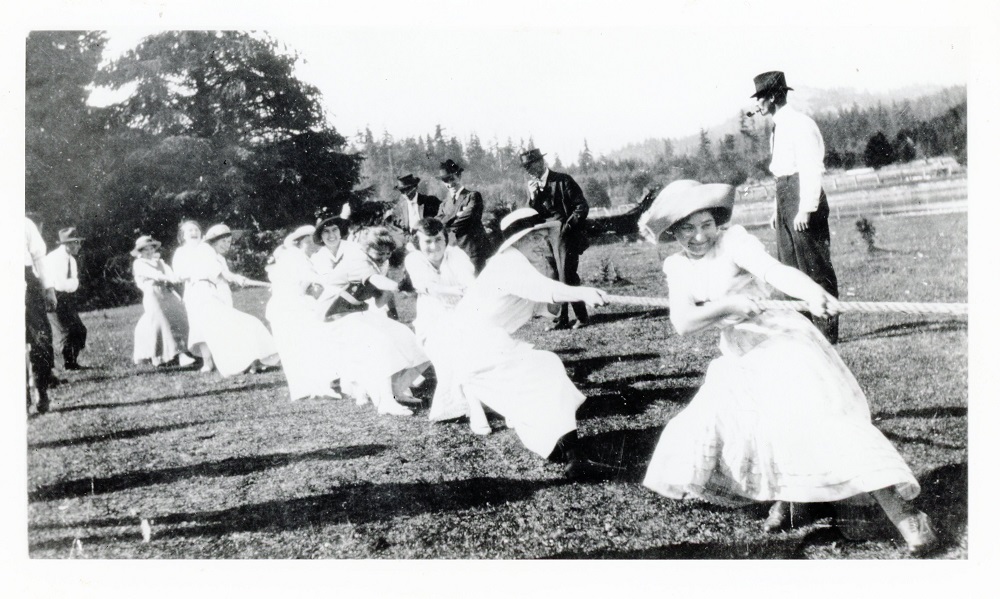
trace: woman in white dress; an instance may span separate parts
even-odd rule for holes
[[[788,525],[788,502],[827,502],[872,495],[900,531],[913,554],[924,552],[937,542],[927,516],[908,503],[919,493],[919,484],[892,444],[871,423],[867,399],[850,371],[816,327],[795,311],[761,310],[756,300],[768,297],[770,287],[808,302],[813,315],[830,316],[835,299],[798,270],[782,265],[765,251],[761,243],[739,226],[720,229],[731,217],[734,193],[729,185],[678,181],[664,188],[639,225],[653,241],[666,229],[684,250],[667,258],[663,267],[668,283],[671,322],[680,335],[719,327],[721,356],[709,365],[704,384],[688,406],[666,425],[649,465],[643,485],[665,496],[680,499],[693,497],[733,506],[758,501],[775,502],[764,527],[768,532]]]
[[[389,256],[396,247],[390,232],[379,226],[362,231],[357,243],[340,242],[336,266],[329,272],[321,275],[323,291],[318,301],[320,317],[324,320],[338,322],[339,342],[349,352],[338,364],[342,377],[342,390],[363,405],[369,398],[381,414],[411,415],[412,411],[401,403],[420,403],[410,392],[410,384],[430,365],[427,356],[408,327],[387,317],[385,313],[370,306],[369,299],[381,305],[387,294],[394,292],[398,287],[385,273]],[[358,384],[355,389],[344,384]]]
[[[576,411],[586,399],[570,380],[560,359],[554,353],[535,349],[528,343],[514,339],[511,335],[537,314],[553,314],[561,302],[584,302],[593,307],[605,303],[605,292],[591,287],[571,287],[543,275],[541,271],[552,256],[553,238],[558,234],[559,222],[546,222],[534,209],[524,208],[512,212],[501,221],[504,240],[478,277],[468,288],[446,324],[437,327],[429,335],[427,346],[436,368],[448,372],[447,391],[434,397],[448,403],[433,408],[441,420],[469,414],[471,429],[478,434],[489,434],[490,428],[483,412],[483,405],[502,415],[526,448],[544,458],[562,459],[568,462],[566,473],[573,478],[599,474],[603,466],[585,458],[577,436]]]
[[[189,365],[194,360],[184,352],[188,330],[187,318],[183,303],[173,287],[181,282],[157,252],[162,244],[148,235],[137,238],[135,248],[129,253],[135,258],[132,267],[135,284],[143,293],[143,305],[144,311],[135,328],[133,362],[137,364],[147,361],[156,366],[168,363],[178,358],[182,365]]]
[[[231,272],[224,257],[231,244],[231,232],[226,225],[216,225],[210,228],[202,241],[200,227],[193,221],[185,221],[181,226],[181,234],[184,244],[176,250],[173,259],[173,271],[185,284],[184,301],[188,316],[189,326],[188,348],[191,352],[202,357],[204,361],[202,371],[209,372],[215,367],[223,377],[246,371],[254,372],[264,367],[278,365],[277,349],[271,336],[260,320],[233,307],[230,283],[246,286],[268,286],[267,283],[255,281]]]
[[[321,287],[320,280],[309,258],[317,248],[312,237],[316,227],[308,225],[296,229],[286,237],[283,244],[274,252],[274,263],[267,267],[269,279],[272,284],[271,297],[266,307],[265,315],[270,324],[288,386],[291,400],[315,397],[339,398],[340,394],[333,390],[331,385],[339,376],[336,366],[336,342],[327,343],[329,335],[323,335],[329,327],[318,319],[316,313],[316,298]]]
[[[416,302],[416,315],[413,324],[418,341],[424,345],[429,331],[439,326],[445,326],[448,318],[466,290],[475,281],[475,267],[466,253],[456,246],[448,245],[446,228],[442,221],[435,218],[428,218],[417,222],[415,232],[416,248],[407,254],[404,261],[404,266],[418,295]]]

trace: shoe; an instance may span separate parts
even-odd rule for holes
[[[380,415],[410,416],[414,413],[409,409],[393,400],[387,400],[380,402],[377,410]]]
[[[768,516],[762,526],[763,531],[767,533],[773,533],[790,528],[791,522],[789,502],[784,501],[776,501],[770,508]]]
[[[72,363],[66,363],[64,366],[64,370],[69,371],[81,370],[83,368],[79,364],[75,362],[70,362]]]
[[[578,320],[573,324],[571,328],[575,330],[583,328],[589,325],[587,324],[589,323],[582,321]]]
[[[401,404],[408,405],[422,406],[424,402],[420,399],[415,397],[412,394],[406,393],[395,397],[396,402]]]
[[[557,322],[548,327],[547,326],[547,331],[565,330],[570,328],[569,322]]]
[[[907,544],[909,553],[914,556],[924,555],[930,551],[938,545],[938,538],[934,531],[929,518],[925,513],[918,511],[914,514],[906,517],[898,523],[897,527]]]
[[[50,404],[47,392],[47,389],[36,388],[37,396],[36,412],[39,414],[46,414],[49,410]]]

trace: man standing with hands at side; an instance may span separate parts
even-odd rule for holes
[[[81,368],[77,360],[78,355],[86,345],[87,330],[78,313],[76,303],[76,293],[79,288],[79,277],[77,261],[75,257],[79,254],[83,239],[77,235],[76,227],[70,227],[59,230],[59,246],[45,257],[45,268],[56,292],[57,303],[55,312],[48,315],[54,336],[54,347],[62,352],[65,370],[77,370]]]
[[[777,233],[777,256],[780,262],[802,271],[834,297],[838,297],[838,283],[832,264],[830,247],[831,239],[828,221],[829,207],[822,185],[825,150],[824,143],[818,127],[813,119],[787,105],[787,92],[793,89],[786,85],[784,73],[779,71],[769,71],[754,77],[756,91],[751,97],[756,99],[759,113],[772,116],[774,126],[771,138],[772,155],[769,169],[776,179],[776,207],[770,223]],[[838,341],[839,320],[837,316],[813,317],[813,321],[832,344]]]
[[[534,147],[520,154],[521,167],[530,175],[528,207],[533,208],[547,220],[558,220],[561,224],[560,242],[562,251],[556,253],[562,257],[561,282],[571,286],[579,286],[581,282],[578,273],[580,255],[589,247],[586,229],[586,222],[589,206],[580,187],[569,175],[552,171],[546,165],[543,152]],[[587,325],[589,321],[586,304],[575,301],[572,306],[577,319],[572,328],[577,329]],[[563,303],[551,330],[569,328],[569,304]]]

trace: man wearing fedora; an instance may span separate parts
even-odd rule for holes
[[[528,207],[532,208],[548,220],[557,220],[561,225],[560,239],[562,266],[558,271],[562,282],[572,286],[580,285],[578,269],[580,255],[589,247],[586,222],[589,206],[579,185],[569,175],[552,171],[546,165],[543,153],[535,147],[520,154],[521,167],[530,175]],[[585,303],[575,301],[572,305],[577,320],[573,328],[585,327],[589,320]],[[569,304],[563,304],[552,329],[569,329]]]
[[[446,224],[456,246],[465,251],[475,266],[477,274],[481,272],[487,260],[493,253],[493,245],[482,222],[484,207],[482,195],[478,192],[465,188],[461,180],[464,169],[452,159],[448,159],[441,163],[438,177],[449,190],[449,195],[442,203],[438,218]]]
[[[754,80],[756,91],[751,97],[757,100],[759,114],[771,115],[774,125],[771,137],[772,156],[769,169],[776,179],[776,207],[770,223],[777,233],[777,253],[779,261],[802,271],[834,297],[838,297],[838,281],[832,265],[830,246],[831,240],[828,221],[829,207],[822,185],[825,149],[820,130],[813,119],[787,105],[787,92],[793,89],[786,85],[784,73],[780,71],[769,71],[756,76]],[[839,335],[839,321],[837,315],[823,318],[813,317],[813,321],[831,343],[836,343]]]
[[[398,183],[393,187],[400,193],[400,198],[394,206],[387,220],[392,224],[402,229],[408,234],[412,236],[418,228],[417,224],[423,219],[437,216],[442,201],[435,196],[419,193],[418,188],[421,179],[410,173],[397,179]]]
[[[48,315],[53,333],[53,348],[61,351],[65,370],[79,370],[80,366],[77,359],[86,344],[87,330],[77,311],[76,294],[79,288],[79,277],[77,261],[75,257],[79,254],[83,239],[78,235],[75,226],[59,230],[58,247],[48,254],[45,259],[45,269],[55,291],[57,299],[56,310]]]

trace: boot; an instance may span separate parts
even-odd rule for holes
[[[938,545],[938,540],[928,516],[919,510],[895,524],[906,542],[909,553],[914,556],[924,555],[933,549]]]

